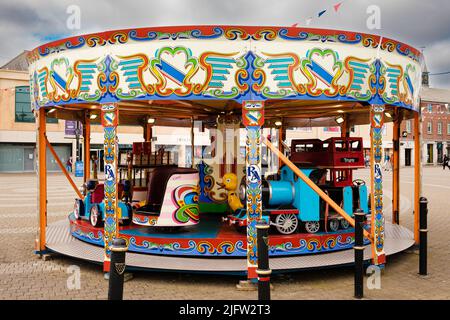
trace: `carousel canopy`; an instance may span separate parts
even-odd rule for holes
[[[118,103],[122,124],[140,124],[149,116],[157,118],[160,125],[190,125],[192,119],[214,122],[217,117],[231,117],[241,115],[241,102],[249,100],[265,101],[265,116],[268,125],[280,118],[291,126],[299,126],[303,123],[320,126],[333,122],[335,117],[345,113],[350,124],[368,123],[368,104],[385,104],[388,111],[398,108],[404,109],[406,118],[419,109],[419,94],[421,83],[421,52],[407,45],[384,37],[362,33],[332,30],[276,27],[208,26],[179,26],[118,30],[79,36],[60,40],[38,47],[28,54],[33,108],[56,108],[52,116],[68,119],[82,119],[84,112],[99,113],[102,103]]]

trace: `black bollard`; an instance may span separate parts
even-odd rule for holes
[[[354,294],[355,298],[359,299],[363,298],[363,271],[364,251],[363,228],[365,217],[365,213],[358,208],[354,214],[355,222],[355,232],[354,255],[355,263]]]
[[[425,197],[421,197],[419,201],[420,201],[420,228],[419,232],[420,232],[419,255],[419,275],[427,275],[427,231],[428,233],[427,227],[428,201]]]
[[[108,300],[122,300],[123,298],[124,274],[126,265],[125,262],[125,255],[127,250],[126,241],[121,238],[117,238],[113,240],[113,244],[111,248],[111,256],[109,277],[109,281]]]
[[[258,276],[258,300],[270,300],[270,276],[272,271],[269,267],[269,263],[268,246],[269,238],[268,233],[270,225],[264,220],[259,220],[256,226],[257,230],[257,240],[258,262],[258,267],[256,271]]]

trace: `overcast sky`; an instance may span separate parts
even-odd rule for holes
[[[450,0],[309,0],[178,0],[130,0],[120,1],[92,0],[0,0],[0,66],[22,51],[32,49],[38,45],[60,38],[79,34],[124,28],[172,25],[218,24],[291,26],[296,23],[300,26],[306,26],[306,18],[313,17],[309,27],[332,28],[380,34],[409,44],[419,49],[423,47],[428,68],[431,73],[450,72]],[[66,22],[69,16],[66,11],[69,5],[78,5],[81,11],[81,24],[79,30],[68,30]],[[370,15],[365,12],[370,5],[377,5],[381,11],[381,30],[369,30],[366,22]],[[430,77],[432,87],[450,88],[450,74]],[[333,5],[343,2],[337,13],[333,11]],[[319,19],[316,14],[323,10],[328,10]]]

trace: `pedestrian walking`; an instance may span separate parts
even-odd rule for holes
[[[370,165],[370,158],[368,154],[366,154],[364,159],[365,167],[369,167]]]
[[[386,171],[390,171],[390,167],[391,163],[390,161],[390,157],[389,153],[386,152],[385,154],[384,161],[384,170]]]
[[[69,157],[66,163],[66,167],[68,172],[72,172],[72,157]]]
[[[449,159],[450,160],[448,156],[446,155],[444,155],[443,162],[443,170],[445,170],[445,167],[448,167],[450,171]]]
[[[93,172],[93,179],[97,179],[98,177],[97,173],[98,171],[98,157],[96,153],[92,155],[92,160],[93,164],[92,168]]]

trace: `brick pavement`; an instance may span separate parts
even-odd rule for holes
[[[106,299],[108,282],[104,280],[100,266],[58,255],[47,261],[43,261],[33,254],[37,218],[36,209],[36,177],[31,174],[0,174],[0,242],[9,244],[0,248],[0,299]],[[382,275],[381,290],[365,290],[366,299],[450,299],[450,270],[448,266],[450,259],[450,171],[443,172],[441,167],[423,168],[424,180],[424,194],[429,200],[429,276],[425,278],[417,276],[418,256],[416,252],[405,252],[389,258],[385,269]],[[134,279],[126,283],[124,295],[125,299],[256,299],[257,292],[237,292],[235,286],[240,278],[229,276],[139,272],[134,274]],[[352,268],[347,268],[307,271],[297,273],[277,275],[273,277],[274,290],[272,294],[273,299],[352,299],[353,289],[353,277]],[[64,219],[67,213],[71,209],[75,195],[61,174],[49,174],[48,180],[49,188],[49,222]],[[413,188],[413,169],[401,169],[401,223],[411,229],[413,221],[411,203]],[[68,289],[67,283],[72,275],[68,271],[73,264],[80,268],[80,289]],[[386,219],[390,219],[390,200],[391,180],[389,172],[385,176],[385,193]],[[367,180],[368,170],[360,170],[357,174]]]

